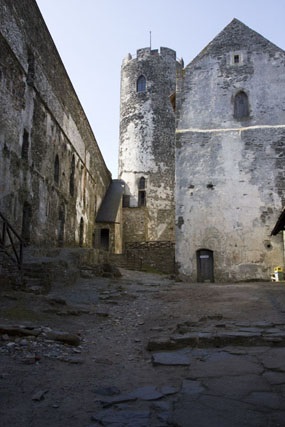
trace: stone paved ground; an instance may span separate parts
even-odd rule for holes
[[[122,427],[193,427],[230,427],[251,426],[262,427],[285,426],[285,284],[271,283],[221,284],[195,284],[177,283],[167,277],[135,272],[123,271],[123,277],[117,279],[92,277],[82,278],[72,285],[55,285],[47,295],[14,291],[2,286],[0,292],[0,427],[97,427],[101,426]]]

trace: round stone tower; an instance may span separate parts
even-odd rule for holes
[[[139,49],[135,58],[128,55],[123,62],[121,72],[120,129],[119,166],[119,178],[125,181],[124,212],[124,227],[125,241],[174,241],[174,189],[175,167],[175,101],[176,77],[177,67],[181,66],[176,60],[176,54],[173,50],[161,47],[159,51],[148,48]]]

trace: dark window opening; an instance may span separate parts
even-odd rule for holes
[[[238,55],[234,55],[234,63],[236,64],[240,62],[240,56]]]
[[[101,229],[100,238],[100,248],[104,250],[109,250],[109,229]]]
[[[72,158],[71,167],[70,179],[70,183],[69,188],[70,194],[73,198],[75,190],[75,157],[73,154]]]
[[[242,91],[241,91],[237,93],[234,100],[234,116],[236,119],[240,119],[247,118],[249,115],[249,106],[248,97],[246,93]]]
[[[141,207],[146,206],[146,190],[145,192],[146,184],[146,179],[143,177],[141,177],[139,181],[138,188],[138,207]]]
[[[27,82],[29,85],[33,85],[35,76],[35,59],[33,53],[30,51],[28,54],[28,67]]]
[[[28,160],[29,144],[29,133],[28,133],[25,128],[23,134],[22,146],[22,150],[21,155],[22,159]]]
[[[84,235],[84,222],[82,216],[80,222],[79,243],[80,247],[84,246],[83,245]]]
[[[145,92],[146,90],[146,80],[144,76],[142,75],[138,78],[137,83],[137,92]]]
[[[54,165],[54,182],[57,184],[59,184],[59,159],[58,155],[56,155]]]
[[[25,202],[23,206],[22,226],[22,229],[21,236],[25,244],[29,244],[30,243],[31,235],[31,224],[32,210],[31,205],[27,202]]]
[[[139,190],[144,190],[145,188],[145,178],[143,177],[141,177],[139,181]]]
[[[130,195],[123,195],[122,204],[123,207],[125,208],[130,207]]]
[[[138,196],[138,206],[141,207],[146,206],[146,192],[144,190],[140,190]]]
[[[65,220],[65,207],[66,206],[62,205],[59,210],[58,221],[58,246],[63,246],[64,242],[64,238]]]

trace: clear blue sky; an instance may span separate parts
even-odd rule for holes
[[[112,173],[113,178],[117,178],[117,166],[119,131],[120,71],[122,60],[128,53],[135,54],[137,49],[149,46],[150,42],[149,34],[152,33],[152,48],[167,47],[175,49],[178,58],[183,58],[186,66],[233,18],[237,18],[281,48],[285,50],[285,0],[131,0],[36,0],[90,123],[108,167]]]

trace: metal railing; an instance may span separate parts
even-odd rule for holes
[[[22,269],[23,259],[23,241],[16,231],[0,211],[0,247],[11,260],[16,263],[20,271]]]

